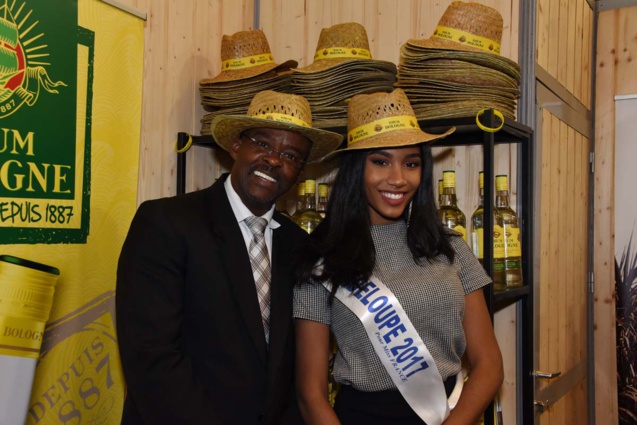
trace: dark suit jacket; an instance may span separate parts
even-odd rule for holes
[[[118,339],[127,388],[122,424],[283,424],[300,422],[293,400],[294,341],[292,320],[293,252],[304,240],[306,234],[286,218],[276,212],[274,217],[282,226],[273,231],[272,251],[271,322],[270,345],[266,345],[255,286],[246,245],[223,186],[225,176],[209,188],[181,196],[145,202],[138,208],[119,259],[116,302]]]

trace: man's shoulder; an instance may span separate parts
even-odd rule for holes
[[[276,222],[280,224],[280,229],[285,232],[295,237],[300,239],[304,239],[308,237],[308,234],[304,231],[295,223],[288,217],[283,215],[276,211],[275,210],[273,217]]]
[[[214,199],[213,191],[214,185],[208,188],[174,196],[148,200],[141,203],[137,211],[136,215],[149,215],[153,216],[160,215],[164,215],[168,217],[177,217],[181,220],[187,220],[197,216],[206,215],[211,205],[218,204]]]

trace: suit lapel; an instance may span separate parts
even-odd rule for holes
[[[258,300],[249,257],[242,234],[229,202],[223,184],[226,178],[222,178],[212,186],[207,207],[209,212],[213,230],[215,234],[220,240],[222,259],[232,292],[249,333],[265,366],[267,359],[267,349]]]

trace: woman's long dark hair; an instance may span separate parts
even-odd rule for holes
[[[354,284],[360,288],[366,284],[373,271],[376,258],[374,246],[370,230],[370,217],[364,181],[366,159],[370,150],[355,150],[343,154],[328,204],[325,218],[310,236],[310,242],[300,254],[297,276],[299,282],[321,282],[328,280],[332,283],[334,292],[339,286]],[[449,235],[439,219],[434,201],[433,184],[433,160],[430,146],[421,145],[422,170],[421,181],[412,202],[411,215],[407,207],[402,219],[409,222],[407,234],[407,242],[415,262],[418,264],[442,254],[452,263],[455,253],[448,239]],[[324,260],[322,273],[319,277],[313,272],[318,259]]]

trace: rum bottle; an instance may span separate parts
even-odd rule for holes
[[[492,277],[494,285],[494,290],[498,291],[506,289],[506,284],[504,272],[504,233],[502,227],[502,218],[498,210],[494,207],[493,232],[493,272]],[[483,243],[484,239],[484,174],[481,170],[479,174],[479,204],[471,218],[472,232],[472,246],[474,254],[478,259],[481,264],[483,264],[484,256],[484,247]]]
[[[296,208],[294,213],[291,218],[299,226],[299,220],[301,215],[305,209],[306,202],[305,195],[305,182],[303,181],[298,183],[297,190],[297,199]]]
[[[448,227],[461,234],[465,241],[467,240],[466,231],[466,218],[463,212],[458,208],[456,198],[455,187],[456,189],[455,175],[455,171],[449,170],[443,172],[443,193],[439,210],[439,216],[445,226]]]
[[[328,185],[325,183],[319,183],[318,188],[318,195],[317,212],[322,216],[320,217],[325,218],[325,214],[327,209],[328,193]]]
[[[504,247],[504,269],[506,285],[507,288],[518,287],[522,286],[521,253],[521,238],[518,217],[514,210],[509,206],[508,183],[508,179],[506,175],[496,175],[496,208],[502,218],[502,225],[505,240]]]
[[[311,233],[318,225],[322,221],[322,217],[316,210],[316,181],[313,179],[307,179],[305,182],[305,188],[306,208],[300,216],[298,223],[300,227],[308,233]]]

